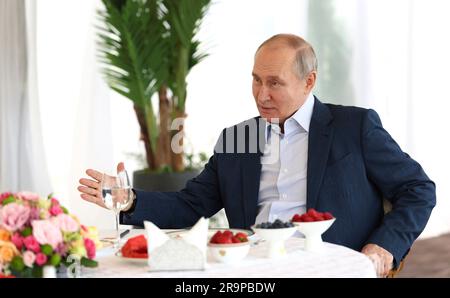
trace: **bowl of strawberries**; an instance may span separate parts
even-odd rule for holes
[[[230,230],[219,230],[211,237],[208,243],[208,250],[212,258],[217,262],[229,264],[234,264],[240,261],[246,257],[249,251],[250,246],[248,238],[248,234],[243,232],[234,232]]]
[[[330,212],[320,212],[314,209],[315,208],[310,208],[306,213],[302,214],[295,214],[292,219],[292,223],[296,226],[298,231],[302,233],[305,237],[305,247],[304,247],[306,251],[319,251],[323,249],[323,244],[322,235],[325,231],[329,229],[336,219]]]

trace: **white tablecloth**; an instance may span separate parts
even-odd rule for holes
[[[100,267],[93,269],[83,269],[82,277],[135,277],[139,278],[152,277],[185,278],[283,278],[290,277],[294,278],[301,277],[377,277],[373,264],[365,255],[345,247],[325,242],[325,249],[320,252],[307,252],[303,250],[304,239],[292,237],[286,241],[287,254],[281,258],[271,259],[266,258],[267,242],[261,242],[251,247],[249,254],[241,263],[232,265],[217,263],[208,258],[207,268],[203,271],[181,271],[149,272],[146,261],[131,261],[115,256],[112,248],[106,248],[98,251],[97,258]]]

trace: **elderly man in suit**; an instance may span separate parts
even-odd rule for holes
[[[294,35],[280,34],[272,37],[263,43],[256,51],[253,70],[253,93],[260,116],[224,130],[212,156],[199,176],[189,181],[184,189],[178,192],[149,192],[134,190],[134,199],[127,209],[121,213],[122,223],[140,225],[147,219],[164,228],[180,228],[192,226],[201,216],[210,217],[224,207],[231,228],[248,228],[253,224],[277,218],[287,220],[297,213],[302,213],[311,208],[332,213],[338,219],[323,236],[325,241],[343,245],[362,252],[371,258],[379,276],[386,276],[391,269],[398,266],[426,225],[436,201],[434,184],[427,176],[419,164],[402,151],[397,144],[383,127],[377,113],[371,109],[324,104],[311,93],[317,78],[317,61],[313,48],[303,39]],[[92,179],[81,179],[79,190],[83,199],[103,206],[99,184],[102,177],[100,172],[90,169],[86,172]],[[383,199],[387,199],[392,205],[392,210],[385,215],[383,208]],[[124,165],[120,163],[117,170],[123,169]]]

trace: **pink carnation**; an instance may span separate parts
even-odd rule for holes
[[[63,212],[60,206],[58,205],[52,205],[49,211],[52,216],[55,216],[59,214],[63,213]]]
[[[21,199],[29,201],[38,201],[40,196],[34,193],[30,192],[23,191],[25,192],[21,192],[17,193],[17,197],[19,197]]]
[[[59,201],[55,198],[51,198],[51,204],[54,205],[60,205]]]
[[[31,251],[26,251],[23,255],[23,261],[26,266],[32,268],[34,263],[36,259],[36,255]],[[44,264],[46,262],[45,260]]]
[[[47,261],[47,257],[46,255],[42,253],[38,253],[36,256],[36,260],[35,260],[37,265],[41,266],[45,264]]]
[[[11,238],[12,243],[15,245],[18,250],[21,250],[23,245],[23,238],[19,233],[15,233]]]
[[[47,244],[51,245],[54,250],[63,240],[61,230],[50,221],[48,220],[36,220],[32,222],[33,231],[33,235],[36,239],[39,244]]]
[[[40,248],[39,244],[35,238],[35,237],[31,235],[29,236],[28,236],[23,239],[23,243],[27,249],[36,253],[38,253],[40,252]]]
[[[94,259],[96,254],[96,247],[94,241],[88,238],[84,238],[84,244],[86,249],[87,255],[89,259]]]
[[[15,232],[17,230],[22,228],[24,224],[28,221],[30,214],[30,209],[28,206],[20,205],[16,203],[10,203],[2,208],[1,211],[0,217],[2,221],[2,226],[7,230],[11,232]]]
[[[52,219],[52,223],[61,230],[65,232],[74,232],[78,231],[80,227],[77,221],[76,221],[70,216],[66,214],[62,213],[57,216],[53,218]]]

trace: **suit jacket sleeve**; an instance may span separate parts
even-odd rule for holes
[[[161,228],[185,228],[194,225],[201,216],[208,218],[212,216],[222,208],[222,203],[220,196],[217,172],[217,168],[216,155],[213,155],[201,173],[195,178],[188,181],[185,188],[179,192],[147,192],[139,190],[135,190],[136,194],[136,206],[129,212],[121,212],[121,223],[126,224],[142,226],[144,220],[150,221]]]
[[[436,203],[435,185],[427,176],[420,165],[401,150],[399,146],[383,128],[380,120],[376,112],[369,109],[362,123],[362,145],[365,164],[368,177],[378,188],[384,197],[392,203],[392,211],[386,214],[381,224],[370,236],[367,242],[376,244],[384,248],[393,254],[396,266],[407,253],[413,242],[423,230]]]

